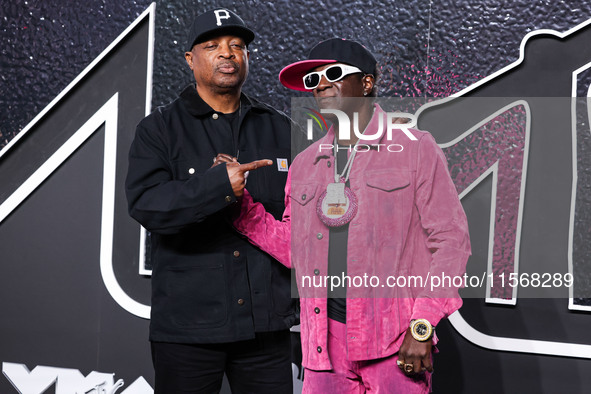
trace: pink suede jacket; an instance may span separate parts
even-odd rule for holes
[[[346,321],[348,358],[352,361],[376,359],[392,355],[398,351],[411,319],[425,318],[434,325],[460,307],[462,302],[454,286],[430,286],[439,282],[432,279],[463,276],[470,249],[467,221],[449,173],[444,155],[429,133],[410,129],[416,140],[412,140],[400,130],[393,130],[392,139],[388,141],[385,131],[380,141],[367,141],[367,145],[359,145],[350,176],[350,186],[358,198],[358,212],[349,225],[347,273],[353,284],[348,288]],[[247,190],[241,204],[241,212],[234,224],[239,231],[286,266],[295,268],[301,307],[301,335],[304,367],[315,370],[328,370],[332,368],[326,349],[327,335],[326,286],[320,286],[327,272],[329,230],[319,219],[316,212],[318,198],[329,183],[334,182],[334,153],[328,146],[333,144],[334,134],[332,127],[325,136],[296,157],[290,168],[286,188],[286,208],[281,223],[266,213],[262,205],[254,202]],[[386,123],[386,114],[376,105],[376,111],[366,130],[366,135],[375,134],[380,115]],[[403,285],[413,280],[417,281],[411,286]]]

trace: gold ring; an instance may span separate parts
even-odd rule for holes
[[[398,367],[402,369],[404,365],[404,362],[399,359],[395,362],[397,362]]]
[[[406,373],[410,373],[413,372],[414,368],[414,365],[412,364],[405,364],[404,366],[404,370]]]

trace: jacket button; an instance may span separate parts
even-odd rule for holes
[[[323,236],[322,233],[318,233],[317,235],[317,239],[320,240],[324,237]]]
[[[331,168],[329,167],[331,167],[331,162],[329,161],[327,161],[327,167]]]
[[[318,314],[320,313],[320,308],[316,307],[314,310],[315,313]]]
[[[231,202],[232,200],[233,199],[229,196],[226,196],[225,199],[226,202]]]
[[[302,200],[306,200],[307,196],[306,194],[303,194],[301,197]]]
[[[193,168],[189,168],[188,173],[192,175],[193,174],[195,173],[195,169]]]
[[[320,353],[322,352],[322,350],[321,346],[318,346],[317,348],[317,352]]]
[[[314,275],[319,275],[320,273],[319,269],[315,269],[314,271]]]
[[[212,116],[213,119],[216,120],[218,119],[219,115],[216,113],[215,112]]]
[[[233,256],[237,258],[238,257],[240,256],[240,252],[238,251],[234,251],[233,254]]]
[[[242,299],[238,299],[237,303],[239,304],[237,305],[243,305],[244,304],[244,300]]]

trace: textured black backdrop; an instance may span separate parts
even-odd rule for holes
[[[312,45],[325,38],[333,36],[358,39],[375,52],[381,67],[382,77],[380,94],[386,96],[445,96],[458,91],[472,83],[495,72],[518,58],[520,42],[526,33],[540,29],[567,30],[591,17],[591,2],[583,0],[567,1],[533,0],[505,1],[448,0],[432,2],[428,0],[325,1],[299,0],[260,1],[254,0],[232,1],[157,1],[153,104],[158,105],[172,100],[178,90],[191,80],[183,55],[187,25],[195,14],[221,5],[235,11],[259,34],[251,46],[251,74],[245,90],[289,112],[289,98],[294,95],[278,84],[277,75],[281,68],[290,62],[300,59]],[[1,0],[0,5],[0,146],[4,145],[57,95],[149,5],[149,1],[99,0]]]
[[[169,102],[191,78],[183,58],[186,28],[194,15],[208,9],[225,6],[239,13],[259,35],[251,47],[251,74],[245,87],[246,91],[288,112],[293,93],[280,86],[276,75],[284,65],[299,59],[319,40],[333,36],[353,38],[365,43],[377,56],[381,69],[380,96],[448,96],[499,70],[517,59],[522,38],[529,32],[541,29],[564,31],[591,18],[591,2],[587,1],[427,1],[248,1],[157,1],[153,105]],[[12,139],[150,4],[146,1],[83,1],[79,0],[15,1],[0,0],[0,148]],[[448,323],[439,326],[441,355],[437,356],[438,367],[434,379],[436,392],[584,392],[591,382],[589,359],[581,359],[488,351],[468,342],[454,331]],[[564,300],[520,300],[518,306],[512,310],[519,320],[505,322],[501,329],[528,337],[554,340],[561,318],[547,311],[565,309]],[[462,311],[472,318],[471,323],[486,328],[489,322],[507,317],[502,308],[493,308],[482,317],[482,300],[468,300]],[[145,321],[134,319],[127,336],[145,336]],[[61,365],[48,353],[38,358],[49,365],[74,368],[78,365]],[[536,319],[538,331],[529,331],[531,319]],[[63,322],[69,332],[76,333],[75,326]],[[529,234],[533,237],[543,230],[532,228]],[[580,314],[580,321],[589,322],[588,314]],[[116,319],[130,319],[121,310]],[[4,360],[0,347],[0,361],[20,362],[14,359]],[[149,364],[149,360],[143,360],[138,370]],[[116,349],[111,347],[105,351],[116,355]],[[151,384],[150,373],[141,372]],[[131,379],[141,374],[126,372]],[[485,184],[482,193],[486,194],[490,187]],[[0,257],[4,249],[0,238]]]

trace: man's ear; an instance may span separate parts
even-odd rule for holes
[[[187,63],[191,70],[193,70],[193,56],[192,52],[188,51],[189,52],[185,52],[185,59]]]
[[[367,74],[362,77],[362,80],[364,95],[365,96],[369,95],[372,91],[374,87],[375,81],[375,77],[371,74]]]

